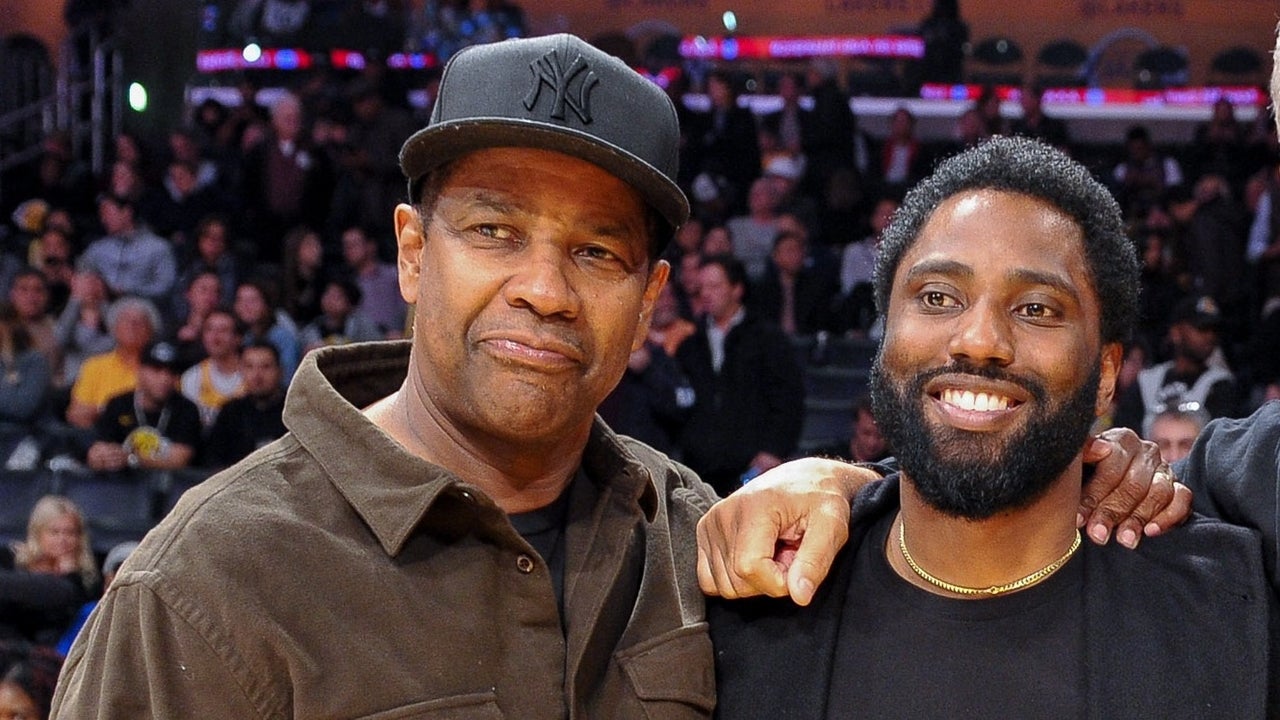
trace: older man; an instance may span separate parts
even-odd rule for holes
[[[595,418],[595,408],[622,377],[630,352],[644,342],[653,305],[669,269],[658,257],[689,208],[675,181],[677,135],[674,109],[662,91],[619,61],[568,35],[483,45],[458,53],[445,73],[432,122],[406,142],[400,156],[414,202],[395,208],[401,294],[417,307],[412,341],[326,348],[307,356],[288,393],[283,417],[290,434],[190,492],[132,556],[70,653],[54,717],[361,717],[381,714],[552,718],[707,717],[715,703],[712,652],[695,572],[694,523],[715,497],[691,472],[638,442],[617,435]],[[842,531],[838,514],[819,533],[829,539]]]

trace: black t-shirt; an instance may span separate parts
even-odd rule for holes
[[[547,564],[561,613],[563,627],[563,591],[565,566],[564,533],[567,522],[569,499],[574,482],[586,481],[580,469],[554,502],[546,506],[528,512],[509,515],[509,519],[515,529],[539,554]]]
[[[845,600],[835,657],[827,715],[830,719],[960,717],[1065,718],[1082,717],[1085,697],[1083,657],[1083,564],[1077,556],[1039,585],[1009,595],[973,600],[946,598],[927,592],[897,576],[884,555],[885,542],[895,516],[889,515],[871,530],[855,561],[854,577]]]
[[[284,400],[283,393],[264,402],[253,397],[244,397],[231,400],[220,409],[206,439],[203,460],[205,464],[214,467],[225,467],[237,462],[255,450],[279,438],[287,432],[282,419]]]
[[[143,425],[156,429],[162,436],[172,442],[200,448],[202,428],[197,406],[175,390],[159,412],[139,412],[140,408],[135,406],[133,390],[114,397],[108,401],[95,424],[96,439],[113,443],[123,443],[132,431]]]

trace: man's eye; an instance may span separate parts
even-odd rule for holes
[[[952,307],[958,304],[953,299],[945,293],[938,291],[930,291],[922,294],[922,300],[925,305],[931,307]]]
[[[481,235],[491,238],[504,240],[511,237],[511,233],[503,227],[496,225],[484,224],[486,225],[478,225],[474,227],[474,231]]]
[[[614,259],[617,257],[615,253],[605,248],[597,246],[586,246],[580,249],[580,253],[585,256],[595,259],[605,260]]]
[[[1038,303],[1030,303],[1023,305],[1020,309],[1020,314],[1030,318],[1041,319],[1047,319],[1057,317],[1057,313],[1046,304]]]

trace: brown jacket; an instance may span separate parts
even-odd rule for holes
[[[566,544],[564,630],[547,566],[488,498],[464,480],[412,456],[364,418],[358,410],[401,384],[408,362],[408,343],[373,343],[322,350],[307,357],[289,391],[284,416],[291,434],[190,491],[134,553],[71,650],[55,699],[53,718],[687,718],[709,717],[714,703],[713,657],[695,572],[695,524],[714,496],[690,471],[597,423],[583,458],[585,477],[571,492]]]

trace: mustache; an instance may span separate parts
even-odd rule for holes
[[[966,375],[1013,384],[1025,389],[1040,405],[1047,402],[1048,392],[1043,383],[1035,378],[1011,372],[992,364],[978,364],[962,360],[955,360],[947,365],[923,371],[914,376],[911,383],[914,393],[918,395],[931,380],[943,375]]]

